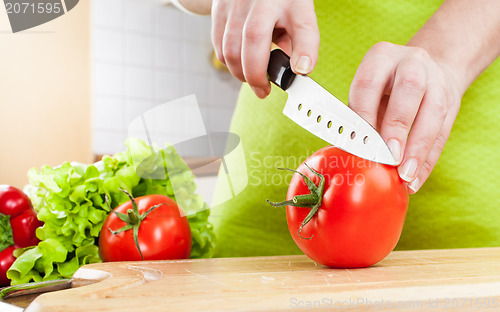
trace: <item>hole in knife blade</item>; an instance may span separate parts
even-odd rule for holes
[[[302,104],[299,104],[298,106],[298,110],[299,112],[302,108]]]
[[[321,119],[321,115],[318,115],[317,119],[317,123],[320,123]]]
[[[331,128],[332,124],[332,121],[328,121],[327,126],[327,128]]]
[[[363,139],[363,143],[366,144],[368,143],[368,136],[365,136]]]
[[[341,134],[342,134],[343,130],[343,126],[340,126],[338,130],[338,133]]]
[[[311,116],[312,112],[311,110],[308,110],[307,115],[309,118]]]
[[[350,138],[353,140],[356,136],[356,135],[355,131],[352,131],[350,135]]]

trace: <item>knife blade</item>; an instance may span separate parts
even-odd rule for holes
[[[271,52],[268,68],[269,80],[288,93],[287,101],[282,113],[303,128],[329,143],[356,156],[376,162],[395,166],[397,164],[387,144],[376,130],[360,116],[307,75],[297,75],[292,72],[288,56],[281,49],[275,49]]]

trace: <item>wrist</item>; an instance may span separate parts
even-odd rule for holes
[[[486,1],[478,6],[475,1],[464,0],[445,0],[441,6],[406,45],[420,47],[426,50],[434,61],[444,70],[447,77],[454,80],[459,95],[461,96],[473,82],[500,54],[500,42],[497,38],[500,30],[500,16],[497,12],[500,8],[500,1]]]
[[[474,80],[469,72],[465,62],[459,62],[458,59],[451,54],[443,50],[427,44],[428,40],[420,42],[414,36],[406,45],[410,47],[417,47],[425,50],[432,60],[444,74],[447,80],[447,85],[452,88],[453,93],[460,99],[463,95],[469,86]]]

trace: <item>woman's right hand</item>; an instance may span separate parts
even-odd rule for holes
[[[212,40],[216,56],[230,71],[237,78],[248,83],[259,98],[265,98],[270,92],[271,88],[267,75],[267,69],[271,44],[273,41],[291,56],[290,63],[294,72],[298,74],[307,74],[311,72],[316,64],[319,45],[319,32],[316,19],[313,0],[213,0],[212,9]]]

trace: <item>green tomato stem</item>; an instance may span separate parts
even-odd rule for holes
[[[301,207],[307,206],[305,207],[313,206],[317,204],[319,200],[318,196],[315,194],[307,194],[303,195],[297,195],[292,198],[292,202],[297,205]]]
[[[133,230],[133,236],[134,242],[138,250],[142,260],[144,259],[138,240],[139,226],[140,228],[141,223],[146,217],[147,215],[155,209],[165,204],[163,203],[159,204],[149,208],[147,211],[140,215],[137,204],[135,200],[131,194],[125,190],[121,189],[129,198],[132,203],[133,209],[128,209],[126,214],[120,213],[113,210],[112,212],[121,220],[127,224],[116,231],[109,229],[113,235],[115,235],[129,230]]]
[[[314,174],[320,178],[320,183],[316,186],[312,180],[304,174],[295,170],[286,168],[276,168],[282,170],[288,170],[300,174],[307,186],[309,190],[309,194],[298,195],[294,196],[291,200],[280,202],[272,202],[268,200],[266,201],[274,207],[289,206],[310,208],[311,210],[301,224],[298,230],[298,236],[303,239],[312,239],[313,235],[308,238],[302,236],[301,233],[302,229],[317,213],[320,207],[321,207],[324,189],[325,179],[324,175],[319,173],[310,167],[305,163],[305,166]]]
[[[127,214],[129,218],[130,222],[129,224],[134,225],[138,224],[140,220],[139,221],[139,217],[136,214],[132,209],[128,209],[127,212]]]

